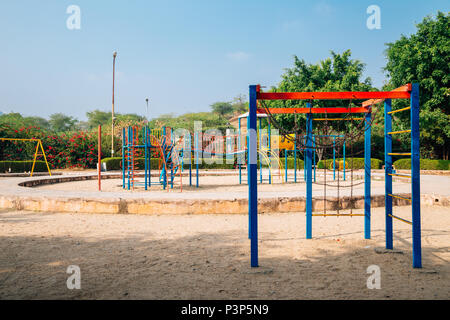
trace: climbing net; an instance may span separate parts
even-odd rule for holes
[[[367,121],[365,117],[359,118],[355,118],[351,111],[353,106],[353,100],[349,100],[348,111],[338,118],[328,118],[328,112],[324,112],[324,118],[316,119],[324,123],[321,129],[320,135],[316,136],[311,142],[311,136],[306,134],[306,128],[301,127],[297,118],[298,114],[294,112],[294,125],[292,129],[288,130],[280,124],[264,100],[256,100],[267,115],[269,123],[279,131],[280,135],[298,146],[304,158],[304,150],[310,150],[321,153],[325,156],[327,150],[333,150],[339,160],[341,147],[347,142],[350,146],[350,183],[343,185],[340,182],[340,161],[338,161],[337,180],[337,184],[330,184],[327,180],[327,176],[328,164],[327,159],[323,158],[323,170],[324,182],[314,182],[323,186],[323,214],[313,214],[313,216],[364,216],[364,214],[353,214],[354,200],[354,187],[366,183],[363,181],[354,183],[354,157],[365,150],[354,152],[354,143],[360,139],[366,131],[371,127],[379,112],[378,105],[383,101],[379,101],[371,107],[368,111],[372,113],[370,121]],[[330,133],[333,133],[333,129],[330,125],[330,121],[340,121],[339,124],[349,120],[351,130],[347,130],[332,141],[330,141]],[[350,188],[350,214],[340,214],[340,192],[341,188]],[[336,214],[327,214],[327,187],[336,188],[338,203],[336,207]],[[373,106],[376,106],[373,113]],[[310,111],[312,108],[310,102]],[[345,167],[345,159],[343,164]]]

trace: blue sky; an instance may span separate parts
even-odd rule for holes
[[[380,87],[385,79],[383,72],[385,43],[395,41],[402,34],[409,34],[415,31],[415,25],[427,15],[450,10],[449,0],[407,1],[356,0],[280,1],[249,0],[203,1],[101,1],[71,0],[23,1],[3,0],[0,5],[0,35],[2,46],[0,53],[0,111],[47,117],[52,113],[61,112],[84,120],[86,112],[95,109],[109,111],[111,107],[112,67],[112,52],[117,49],[116,74],[116,112],[145,114],[145,97],[150,98],[150,117],[168,113],[177,114],[209,110],[209,105],[217,101],[230,101],[239,94],[247,94],[249,84],[276,85],[285,68],[292,67],[293,54],[312,64],[329,56],[330,49],[339,52],[351,48],[353,57],[367,63],[365,75],[371,77],[375,86]],[[367,7],[374,4],[381,8],[381,30],[370,30],[366,27]],[[69,15],[65,12],[69,5],[78,5],[81,10],[81,30],[70,30],[65,26]]]

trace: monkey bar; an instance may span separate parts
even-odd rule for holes
[[[313,114],[347,114],[364,113],[365,160],[364,165],[365,170],[364,204],[365,238],[370,240],[371,182],[371,121],[372,105],[385,102],[385,171],[386,231],[386,249],[392,249],[392,218],[399,218],[392,214],[392,156],[411,156],[412,171],[411,175],[412,181],[412,208],[413,244],[413,267],[418,268],[422,266],[421,258],[420,213],[420,177],[419,154],[419,85],[415,83],[406,85],[390,91],[356,92],[261,92],[261,85],[249,85],[249,96],[248,138],[249,144],[248,162],[249,200],[249,233],[251,252],[251,267],[258,267],[258,225],[257,221],[258,211],[257,176],[257,145],[256,136],[257,114],[265,113],[276,114],[306,114],[306,176],[307,185],[306,192],[306,239],[312,238],[312,216],[327,216],[331,214],[312,214],[312,151],[313,147],[312,132]],[[392,131],[391,124],[392,118],[390,114],[411,109],[411,130],[400,132]],[[306,108],[258,108],[258,100],[307,100]],[[313,100],[364,100],[361,107],[339,107],[315,108],[311,105]],[[411,133],[411,153],[392,152],[392,134]],[[392,99],[410,99],[411,107],[392,111],[390,105]],[[339,216],[356,216],[352,214],[339,214]],[[400,217],[400,221],[408,221]]]

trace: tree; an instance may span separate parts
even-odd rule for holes
[[[0,124],[6,124],[18,129],[22,127],[27,127],[32,126],[37,127],[43,129],[50,129],[50,125],[48,121],[44,118],[31,116],[32,117],[24,117],[19,113],[9,113],[0,115]]]
[[[51,127],[51,126],[48,120],[44,119],[44,118],[32,116],[33,117],[26,117],[24,118],[25,122],[43,129],[50,129]]]
[[[61,113],[55,113],[50,116],[49,122],[52,129],[56,132],[64,132],[74,130],[74,127],[77,122],[78,121],[74,118]]]
[[[220,116],[224,116],[233,112],[233,107],[231,103],[227,102],[217,102],[211,105],[212,112],[219,114]]]
[[[86,115],[88,119],[88,127],[91,129],[96,128],[100,125],[104,126],[111,123],[111,119],[112,115],[111,112],[105,112],[97,109],[90,112],[87,112]]]
[[[112,126],[111,125],[111,112],[106,112],[98,110],[94,110],[86,113],[88,119],[87,126],[91,129],[97,128],[100,125],[108,127]],[[139,124],[144,123],[145,117],[135,114],[125,114],[115,113],[115,126],[117,125],[118,128],[125,126]]]
[[[244,113],[248,111],[248,102],[246,102],[246,98],[245,95],[242,95],[240,94],[233,99],[232,108],[233,106],[233,113],[240,114]]]
[[[139,122],[143,122],[146,118],[143,116],[142,116],[135,114],[116,114],[116,121],[125,122],[125,121],[135,123]]]
[[[387,62],[385,69],[389,78],[389,82],[384,89],[390,90],[410,82],[420,82],[420,105],[421,147],[423,156],[433,156],[448,159],[450,148],[450,30],[449,14],[438,12],[436,17],[427,16],[421,23],[417,24],[417,32],[409,37],[402,35],[400,39],[392,43],[388,43],[386,52]],[[408,102],[399,100],[392,103],[394,107],[406,106]],[[409,115],[399,113],[398,118],[404,122],[408,121]]]
[[[371,91],[376,90],[372,87],[370,78],[362,79],[364,67],[362,61],[351,59],[351,50],[347,50],[340,54],[331,51],[331,57],[324,60],[316,64],[308,64],[294,55],[294,67],[288,68],[282,76],[282,80],[277,87],[270,88],[272,92],[301,92],[324,91]],[[354,132],[355,128],[351,121],[335,121],[326,123],[324,122],[314,122],[314,129],[315,133],[326,134]],[[296,131],[300,133],[305,131],[306,123],[306,116],[303,114],[296,115],[288,114],[276,115],[275,118],[282,129]],[[278,101],[264,102],[269,107],[304,107],[307,101],[295,100],[287,100],[285,101]],[[319,100],[313,102],[313,107],[325,107],[348,106],[355,101]],[[359,136],[363,136],[359,130]],[[330,149],[325,152],[329,153]]]

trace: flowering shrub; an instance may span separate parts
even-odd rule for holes
[[[97,158],[97,138],[98,140],[97,132],[76,132],[68,134],[64,133],[60,134],[51,134],[44,132],[37,127],[32,126],[15,129],[4,124],[0,129],[0,137],[26,139],[32,138],[41,139],[48,162],[51,168],[96,168]],[[0,141],[0,160],[33,160],[37,143],[30,141]],[[43,160],[42,155],[37,158]],[[39,148],[38,153],[42,153]]]

